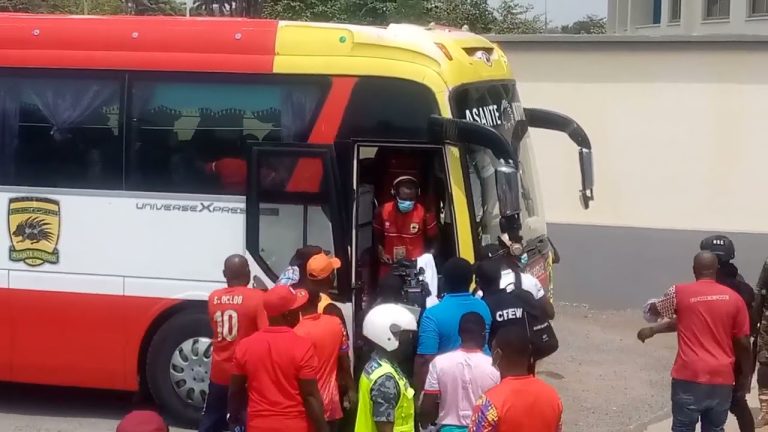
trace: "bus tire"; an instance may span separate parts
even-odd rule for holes
[[[201,312],[183,312],[171,318],[161,326],[152,339],[147,353],[146,370],[147,383],[152,396],[163,412],[180,425],[194,428],[198,424],[207,392],[211,350],[210,345],[211,330],[207,315]]]

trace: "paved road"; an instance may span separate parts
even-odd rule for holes
[[[555,386],[559,392],[565,408],[565,429],[569,432],[658,432],[669,431],[668,421],[661,422],[669,417],[669,370],[674,358],[676,343],[674,335],[660,335],[643,345],[634,337],[638,328],[644,324],[639,311],[624,311],[604,312],[559,304],[557,317],[554,323],[561,345],[559,352],[540,364],[541,376]],[[127,393],[5,384],[0,384],[0,432],[113,432],[117,423],[131,408],[132,395]]]
[[[4,432],[105,432],[114,431],[119,420],[131,410],[132,394],[107,391],[56,388],[39,386],[8,384],[0,384],[0,423]],[[184,431],[181,429],[171,429],[175,432]]]

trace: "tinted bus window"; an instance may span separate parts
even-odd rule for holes
[[[147,79],[137,78],[132,82],[130,94],[131,117],[130,164],[129,188],[134,190],[172,192],[241,195],[245,193],[247,146],[248,141],[305,142],[327,92],[328,80],[322,77],[296,79],[280,77],[268,77],[255,81],[247,81],[229,76],[212,79],[208,77],[196,79],[186,75]],[[279,167],[290,171],[293,167]]]
[[[0,75],[0,176],[4,184],[21,186],[96,189],[121,189],[123,185],[122,167],[123,137],[120,121],[122,84],[121,78],[108,78],[104,75],[79,72],[75,78],[73,73],[59,71],[41,73],[25,71],[22,76]]]
[[[431,115],[439,113],[437,103],[433,92],[423,84],[415,82],[390,78],[364,77],[359,79],[352,93],[339,134],[339,139],[361,138],[426,140],[428,120]]]

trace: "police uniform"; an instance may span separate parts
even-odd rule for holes
[[[406,377],[397,366],[389,361],[374,354],[367,364],[360,378],[359,387],[359,400],[355,428],[355,432],[376,432],[376,422],[394,423],[393,432],[413,432],[415,424],[414,418],[415,412],[414,398],[415,392],[409,383]]]

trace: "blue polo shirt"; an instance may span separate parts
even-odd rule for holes
[[[486,325],[486,332],[490,332],[491,316],[490,311],[485,302],[468,293],[446,294],[440,303],[429,308],[424,312],[419,325],[417,353],[423,355],[436,355],[451,351],[459,348],[461,342],[458,330],[461,317],[467,312],[477,312],[484,318]],[[491,354],[486,344],[484,351],[488,354]]]

